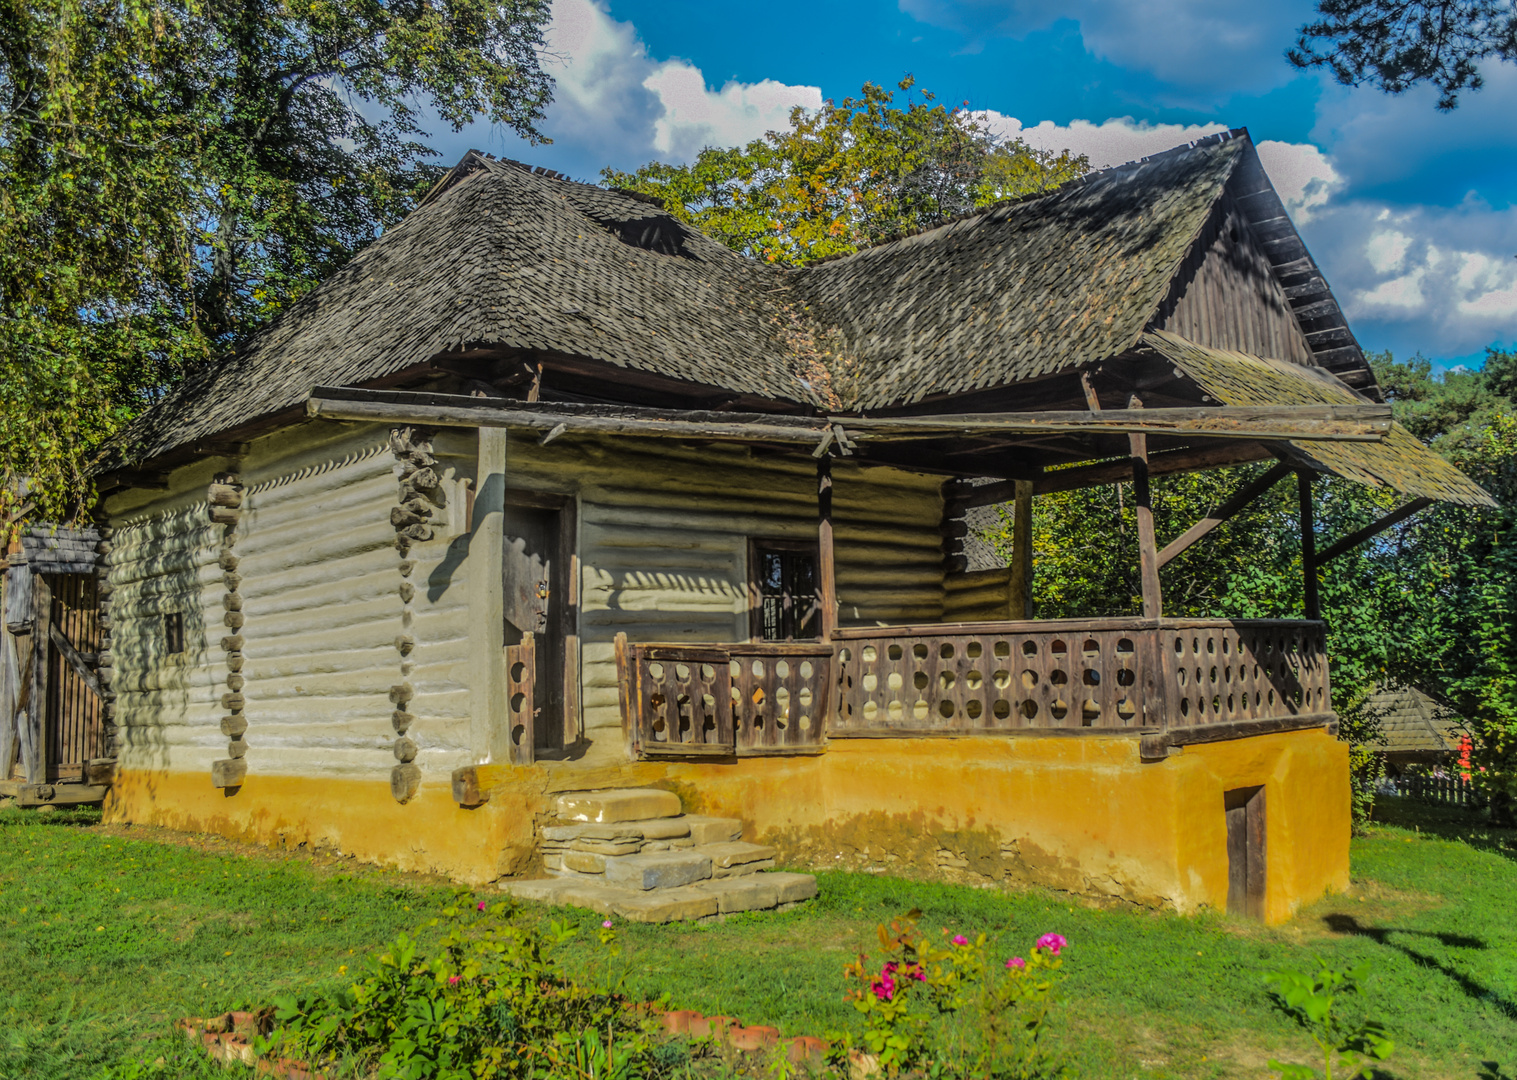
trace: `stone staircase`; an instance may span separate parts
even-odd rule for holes
[[[657,923],[714,919],[737,912],[787,908],[816,895],[816,881],[811,875],[773,872],[775,849],[741,841],[741,823],[735,819],[683,814],[679,797],[658,788],[571,792],[558,796],[553,806],[556,821],[542,829],[539,847],[548,879],[502,881],[499,888],[521,899],[580,907],[634,921]]]

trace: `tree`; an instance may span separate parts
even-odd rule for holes
[[[1438,108],[1445,111],[1457,108],[1460,92],[1480,89],[1484,82],[1478,65],[1484,60],[1517,61],[1517,5],[1510,0],[1319,0],[1317,10],[1323,18],[1300,29],[1297,44],[1286,56],[1298,68],[1327,67],[1343,85],[1367,84],[1394,95],[1421,83],[1428,82],[1439,90]]]
[[[935,225],[993,202],[1045,191],[1084,174],[1090,166],[1085,157],[1039,151],[1018,140],[999,140],[974,111],[937,104],[931,93],[910,94],[915,84],[908,76],[898,86],[908,96],[904,109],[895,104],[895,94],[871,83],[839,105],[829,100],[818,111],[792,110],[789,130],[773,132],[740,148],[705,148],[689,166],[653,162],[631,173],[606,168],[601,175],[608,185],[658,197],[673,215],[743,253],[778,265],[797,266],[833,255],[852,252],[898,234]]]
[[[92,449],[163,392],[189,363],[204,361],[273,317],[406,212],[436,176],[419,124],[423,106],[456,129],[481,115],[534,139],[551,87],[536,58],[549,12],[546,0],[241,0],[0,0],[0,381],[0,480],[0,526],[21,507],[22,476],[37,514],[62,518],[87,503],[86,464]]]

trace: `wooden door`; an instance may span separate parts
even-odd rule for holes
[[[44,574],[41,579],[47,595],[47,626],[37,626],[39,649],[46,642],[46,699],[43,728],[44,772],[46,782],[83,782],[89,760],[106,756],[99,682],[96,674],[100,648],[99,609],[95,577],[87,574]]]
[[[1224,796],[1229,874],[1227,906],[1229,911],[1255,918],[1263,919],[1266,880],[1265,819],[1265,790],[1262,786],[1228,791]]]
[[[566,497],[508,491],[506,496],[503,579],[504,595],[505,645],[518,645],[525,633],[534,635],[533,707],[534,746],[538,752],[560,750],[572,744],[577,736],[577,696],[578,658],[573,589],[573,506]]]

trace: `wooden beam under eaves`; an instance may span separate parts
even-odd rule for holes
[[[1222,523],[1239,513],[1292,471],[1291,466],[1281,463],[1246,485],[1168,544],[1158,554],[1158,566],[1161,568]]]
[[[1381,532],[1414,515],[1432,504],[1434,499],[1419,496],[1367,526],[1353,532],[1332,544],[1316,556],[1316,564],[1320,566],[1364,542]]]

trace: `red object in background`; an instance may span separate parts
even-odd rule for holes
[[[1471,769],[1472,741],[1469,735],[1462,735],[1460,739],[1459,756],[1459,765],[1462,778],[1466,782],[1471,781]]]

